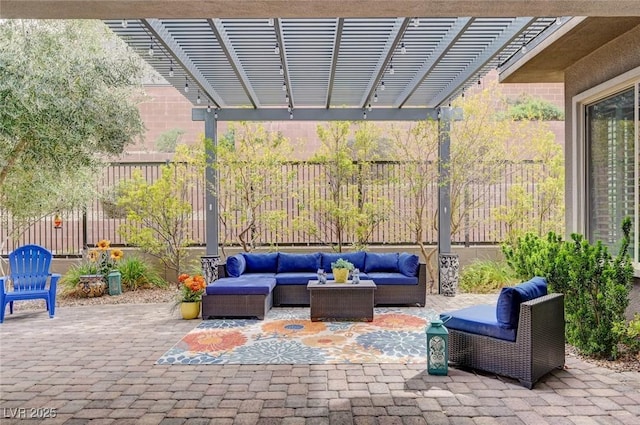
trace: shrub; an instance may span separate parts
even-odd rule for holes
[[[463,268],[460,274],[460,288],[462,292],[473,293],[492,293],[496,292],[503,287],[508,286],[519,281],[516,273],[504,262],[500,262],[489,260],[477,260]]]
[[[167,282],[162,279],[157,271],[146,262],[134,256],[130,256],[121,261],[118,268],[121,274],[121,283],[124,290],[135,290],[143,288],[158,287],[162,287],[163,288],[168,286]]]
[[[615,331],[626,324],[624,314],[628,305],[633,273],[630,257],[628,251],[630,241],[631,219],[627,217],[623,220],[622,229],[624,234],[619,253],[615,258],[610,255],[607,248],[599,241],[592,245],[579,234],[573,234],[570,241],[562,241],[560,237],[550,232],[546,240],[530,234],[518,239],[514,246],[502,246],[508,264],[522,277],[546,276],[551,291],[565,293],[566,333],[567,341],[583,353],[594,357],[615,358],[618,354],[618,343],[624,342],[620,332]]]
[[[72,265],[64,275],[60,279],[60,284],[65,287],[63,293],[67,295],[75,295],[78,289],[78,285],[80,280],[80,276],[84,275],[88,275],[95,274],[95,266],[87,262],[83,262],[76,264]]]
[[[166,152],[170,153],[176,151],[176,147],[178,143],[180,138],[185,132],[183,129],[177,128],[173,128],[159,135],[155,142],[156,149],[161,152]]]
[[[528,95],[521,95],[509,109],[508,113],[513,120],[520,121],[536,120],[543,121],[559,121],[564,120],[564,113],[562,109],[551,103],[543,99],[532,97]]]

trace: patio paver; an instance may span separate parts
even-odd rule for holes
[[[43,423],[48,424],[317,424],[483,424],[487,423],[540,424],[568,424],[587,423],[640,424],[640,372],[613,372],[568,356],[566,369],[554,371],[529,391],[508,379],[450,368],[448,377],[428,376],[425,364],[303,365],[155,365],[155,361],[171,346],[197,325],[198,321],[183,321],[170,313],[169,305],[148,304],[144,305],[108,305],[58,308],[54,320],[43,311],[18,311],[0,326],[0,423],[5,424]],[[440,311],[495,300],[495,296],[463,295],[453,297],[429,296],[427,307]],[[29,418],[31,413],[39,414],[55,408],[56,418]]]

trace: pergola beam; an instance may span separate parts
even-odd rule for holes
[[[412,18],[397,18],[396,23],[393,28],[381,54],[380,54],[378,62],[361,100],[360,104],[363,109],[369,104],[376,90],[386,71],[387,66],[391,60],[395,52],[396,48],[401,41],[404,33]]]
[[[335,78],[336,68],[339,55],[340,47],[342,38],[342,34],[344,25],[344,18],[338,18],[336,25],[336,29],[333,46],[330,72],[329,79],[327,87],[327,94],[326,99],[325,106],[328,110],[331,104],[331,100]]]
[[[194,83],[198,85],[204,92],[207,97],[216,105],[222,108],[227,106],[222,98],[210,84],[205,77],[167,30],[161,22],[157,19],[142,19],[141,22],[154,37],[156,42],[162,45],[165,49],[190,77]]]
[[[267,109],[246,109],[238,108],[207,111],[207,108],[193,108],[192,113],[192,121],[203,121],[206,114],[217,114],[217,121],[286,121],[290,120],[297,121],[359,121],[364,120],[363,110],[356,108],[325,109],[313,108],[297,109],[293,111],[291,117],[288,110],[271,108]],[[405,108],[401,109],[391,108],[376,108],[367,113],[367,120],[378,121],[418,121],[428,119],[438,119],[437,110],[432,108]]]
[[[485,50],[466,66],[464,71],[458,77],[451,81],[435,96],[427,100],[427,105],[431,107],[437,107],[454,95],[462,87],[488,63],[493,59],[496,54],[520,35],[523,30],[536,19],[531,17],[525,18],[516,18]]]
[[[285,91],[288,96],[289,100],[289,106],[295,109],[293,93],[293,89],[291,85],[291,81],[289,76],[288,61],[286,53],[286,47],[284,44],[284,36],[280,19],[274,19],[274,29],[276,37],[277,42],[279,47],[279,53],[281,65],[283,69],[283,83],[286,87]]]
[[[417,89],[429,74],[446,55],[447,53],[461,36],[468,27],[473,23],[474,19],[468,18],[458,18],[429,57],[428,57],[414,77],[395,101],[393,106],[399,108],[403,107],[404,105]]]
[[[223,51],[230,65],[233,69],[249,100],[254,108],[260,108],[260,103],[257,95],[254,90],[235,50],[230,43],[227,32],[220,19],[209,19],[207,20]]]

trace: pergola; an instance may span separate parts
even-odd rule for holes
[[[614,37],[616,29],[604,31],[596,22],[573,16],[611,17],[640,16],[639,1],[577,0],[570,1],[470,0],[175,0],[171,1],[79,0],[1,0],[0,18],[100,18],[193,104],[193,119],[205,121],[205,136],[216,141],[216,121],[265,121],[288,120],[315,121],[347,120],[414,121],[429,118],[441,120],[444,129],[455,116],[449,108],[450,101],[493,69],[503,70],[526,65],[533,49],[554,42],[554,34],[565,34],[575,28],[582,28],[582,37],[569,46],[560,46],[558,55],[547,49],[547,57],[531,62],[561,76],[564,59]],[[440,184],[440,227],[438,244],[440,253],[450,252],[448,187]],[[207,194],[207,254],[217,255],[217,202],[212,194]],[[442,131],[440,160],[447,161],[448,142],[447,131]],[[633,24],[634,20],[622,19],[618,28]],[[207,178],[216,178],[210,166]]]

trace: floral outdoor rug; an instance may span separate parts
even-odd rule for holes
[[[354,364],[373,363],[426,363],[426,328],[434,314],[433,310],[415,307],[403,308],[375,308],[373,322],[336,321],[332,322],[310,322],[309,308],[272,308],[263,320],[235,319],[204,320],[158,360],[156,364],[327,364],[350,363]]]

